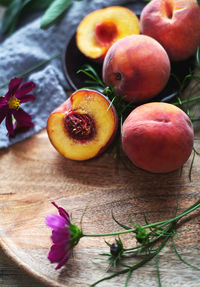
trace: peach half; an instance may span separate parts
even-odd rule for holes
[[[154,173],[166,173],[180,168],[188,159],[192,151],[193,145],[193,138],[194,136],[192,124],[188,116],[179,108],[171,104],[154,102],[145,104],[138,107],[132,111],[124,122],[122,128],[122,146],[125,153],[132,162],[138,167]]]
[[[141,32],[146,35],[150,36],[154,38],[164,47],[172,61],[178,61],[185,60],[191,56],[195,54],[198,45],[200,45],[200,6],[197,0],[153,0],[145,6],[141,14]]]
[[[104,9],[97,10],[87,15],[80,23],[77,29],[76,36],[76,41],[78,49],[86,56],[94,60],[102,61],[105,56],[107,51],[112,44],[118,40],[128,35],[135,34],[139,34],[139,20],[135,14],[130,10],[126,8],[118,6],[112,6]]]
[[[57,151],[67,158],[80,161],[90,159],[102,153],[112,141],[116,134],[118,123],[117,115],[115,109],[108,99],[102,94],[96,91],[87,89],[83,89],[75,92],[60,106],[51,113],[47,122],[47,130],[50,141]]]
[[[103,80],[108,85],[112,84],[116,91],[125,101],[137,103],[146,101],[157,95],[157,94],[163,90],[168,81],[170,74],[170,62],[167,54],[163,47],[158,42],[152,38],[144,35],[131,35],[119,40],[115,43],[112,46],[107,53],[103,63]]]

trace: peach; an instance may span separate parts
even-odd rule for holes
[[[168,81],[170,74],[170,62],[167,54],[163,47],[158,42],[152,38],[144,35],[131,35],[119,40],[109,49],[103,63],[103,80],[108,85],[112,84],[112,85],[120,96],[124,98],[125,101],[132,102],[144,102],[157,95],[161,91],[163,90]]]
[[[56,150],[67,158],[74,160],[86,160],[94,157],[102,153],[107,148],[114,138],[117,130],[118,121],[115,109],[104,95],[96,91],[87,89],[83,89],[75,92],[60,106],[51,113],[47,122],[47,130],[49,138],[52,144],[56,149]]]
[[[171,104],[154,102],[141,105],[132,111],[124,122],[122,128],[122,146],[125,153],[128,157],[136,166],[148,171],[155,173],[163,173],[175,170],[181,167],[188,159],[192,151],[194,134],[191,122],[188,116],[179,108]]]
[[[155,39],[164,47],[172,61],[177,61],[184,60],[195,54],[198,45],[200,45],[200,7],[198,4],[197,0],[153,0],[145,6],[141,14],[141,32],[146,35],[153,37]]]
[[[135,14],[130,10],[126,8],[118,6],[113,6],[95,11],[85,17],[80,23],[77,29],[76,36],[76,40],[77,46],[82,53],[86,56],[94,60],[101,61],[103,60],[107,51],[112,44],[118,40],[128,35],[135,34],[139,34],[139,20]]]

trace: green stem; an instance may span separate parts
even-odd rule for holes
[[[197,47],[196,59],[198,67],[200,68],[200,57],[199,59],[200,51],[200,46]],[[197,1],[200,6],[200,1],[198,0]]]
[[[200,100],[200,96],[195,97],[190,99],[183,100],[181,101],[181,105],[187,103],[195,101]],[[180,103],[179,102],[175,102],[175,103],[172,104],[176,106],[180,105]]]
[[[200,201],[199,199],[196,203],[179,215],[173,218],[166,220],[146,225],[143,225],[142,228],[146,229],[151,227],[158,226],[163,226],[170,223],[175,222],[176,222],[182,218],[183,217],[197,209],[199,206],[200,208]],[[100,237],[111,236],[115,236],[132,232],[134,232],[138,229],[137,228],[133,228],[133,229],[124,230],[115,232],[108,233],[90,234],[84,234],[83,232],[83,237]]]
[[[141,248],[144,250],[151,246],[152,246],[159,240],[163,237],[163,234],[168,235],[168,234],[170,227],[169,226],[165,227],[162,231],[163,232],[159,234],[156,236],[157,237],[153,239],[148,243],[149,244]],[[125,254],[130,254],[134,252],[134,250],[138,249],[139,248],[141,247],[139,246],[135,246],[137,247],[129,248],[125,249],[124,247]],[[175,227],[175,223],[177,222],[173,222],[173,223]]]
[[[44,65],[52,60],[57,57],[61,55],[61,53],[58,53],[54,55],[53,56],[46,60],[44,60],[29,68],[25,71],[14,76],[15,77],[19,78],[20,77],[24,76],[30,73]],[[5,83],[1,85],[0,84],[0,89],[1,89],[8,85],[10,81],[10,80]]]
[[[162,287],[161,279],[160,274],[159,261],[158,252],[156,255],[156,268],[158,280],[158,283],[159,287]]]
[[[126,269],[124,269],[118,272],[112,274],[97,281],[91,285],[90,285],[91,287],[95,286],[101,282],[115,277],[121,274],[124,274],[128,272],[131,272],[139,268],[148,262],[153,258],[165,247],[166,243],[169,239],[171,237],[171,233],[168,233],[170,234],[166,236],[163,241],[160,245],[155,251],[155,252],[146,257],[138,263]],[[173,223],[169,226],[168,231],[170,231],[173,227]]]
[[[128,283],[131,276],[131,272],[132,274],[131,270],[129,270],[127,276],[125,283],[125,287],[128,287]]]
[[[183,217],[197,209],[199,206],[200,208],[200,201],[199,199],[196,203],[186,210],[181,214],[171,219],[164,221],[162,225],[162,221],[160,224],[160,227],[167,224],[172,222],[175,221],[177,222],[179,220]],[[167,223],[164,223],[165,222]]]
[[[185,261],[178,252],[176,248],[176,247],[173,237],[172,239],[172,245],[175,253],[179,260],[183,263],[191,268],[192,268],[196,270],[200,271],[200,268],[197,267]]]

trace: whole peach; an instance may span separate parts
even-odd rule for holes
[[[148,4],[146,5],[142,12],[141,17],[141,32],[146,35],[150,36],[157,40],[166,50],[171,60],[176,61],[184,60],[195,54],[198,45],[200,45],[200,7],[198,4],[197,0],[153,0]]]
[[[194,136],[191,122],[188,116],[179,108],[171,104],[154,102],[142,105],[132,111],[124,122],[122,128],[122,146],[124,151],[129,158],[136,166],[148,171],[156,173],[163,173],[175,170],[181,167],[187,160],[192,152],[193,144],[193,138]]]
[[[167,54],[163,47],[158,42],[152,38],[144,35],[131,35],[117,41],[108,51],[103,64],[103,80],[108,85],[112,84],[119,95],[129,102],[144,102],[155,96],[164,88],[168,81],[170,73],[170,62]]]

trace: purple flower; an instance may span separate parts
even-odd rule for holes
[[[49,227],[53,229],[51,239],[53,243],[53,244],[48,255],[48,259],[49,259],[51,263],[58,263],[57,267],[56,265],[56,269],[60,268],[66,263],[69,258],[71,251],[75,245],[77,245],[79,241],[82,236],[82,231],[75,225],[71,222],[69,214],[61,207],[58,207],[54,202],[51,203],[58,209],[59,213],[59,215],[53,214],[51,214],[46,217],[46,223]]]
[[[6,127],[8,131],[8,135],[10,136],[14,136],[15,134],[14,132],[16,128],[21,127],[19,128],[24,127],[29,128],[33,126],[34,126],[31,115],[30,115],[23,110],[20,106],[20,104],[30,101],[35,100],[35,97],[28,92],[31,92],[36,87],[34,83],[31,81],[25,83],[21,85],[23,78],[15,78],[10,81],[9,85],[9,89],[5,96],[0,97],[0,125],[4,118],[6,119]],[[13,116],[16,121],[17,122],[13,123]]]

